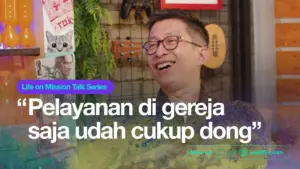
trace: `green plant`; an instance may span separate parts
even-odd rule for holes
[[[110,20],[107,9],[103,5],[99,0],[74,0],[75,39],[76,51],[75,50],[76,62],[76,79],[90,80],[95,79],[108,79],[112,71],[114,63],[113,56],[110,50],[110,42],[107,36],[104,21],[108,21],[108,25],[110,25]],[[104,102],[107,100],[107,96],[101,95],[77,95],[76,97],[77,103],[88,102]],[[81,117],[77,122],[79,126],[86,125],[90,125],[94,122],[92,118],[85,117]]]
[[[104,21],[110,21],[107,10],[99,0],[75,0],[74,3],[75,32],[75,39],[76,49],[75,53],[76,59],[76,79],[108,79],[113,67],[114,63],[113,57],[110,51],[110,42],[107,36]],[[77,102],[98,102],[105,101],[105,96],[97,95],[77,95]]]

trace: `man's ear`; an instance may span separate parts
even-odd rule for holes
[[[201,65],[205,64],[208,59],[209,54],[208,49],[208,47],[204,46],[205,47],[201,47],[199,50],[198,60],[198,64]]]

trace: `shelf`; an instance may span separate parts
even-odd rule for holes
[[[17,49],[0,49],[0,56],[39,56],[40,54],[40,48],[21,48]]]

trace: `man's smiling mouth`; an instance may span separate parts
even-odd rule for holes
[[[156,67],[158,70],[163,70],[167,69],[171,67],[176,63],[174,62],[165,62],[163,63],[157,64]]]

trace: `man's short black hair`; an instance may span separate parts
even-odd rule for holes
[[[150,31],[154,24],[157,22],[168,19],[178,19],[184,22],[188,26],[188,30],[187,31],[192,35],[194,35],[194,33],[199,33],[199,37],[201,37],[205,42],[207,46],[209,43],[209,36],[204,24],[200,21],[198,17],[190,12],[179,10],[162,10],[152,15],[154,16],[151,16],[148,22],[148,30]]]

